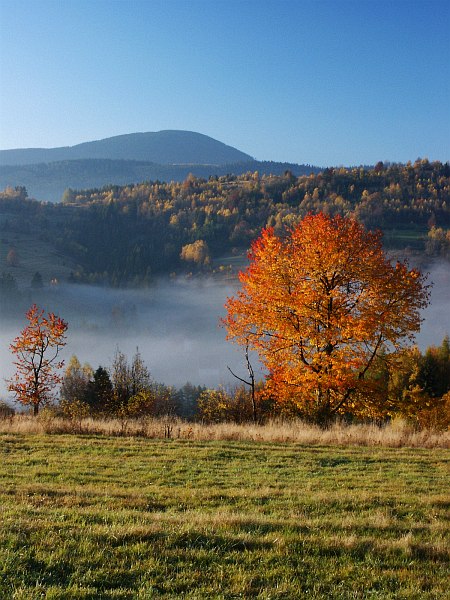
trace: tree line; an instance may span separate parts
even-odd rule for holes
[[[210,388],[188,382],[179,388],[156,382],[137,349],[131,361],[118,349],[111,365],[94,368],[87,363],[81,364],[77,356],[72,356],[61,378],[58,393],[41,404],[39,408],[51,406],[54,413],[75,421],[88,417],[100,419],[117,418],[125,420],[152,417],[180,418],[208,423],[232,422],[239,423],[255,422],[251,391],[248,386],[240,384]],[[444,430],[450,426],[450,340],[447,335],[438,346],[431,346],[422,352],[415,346],[403,351],[397,355],[395,364],[386,365],[380,361],[374,371],[383,391],[383,403],[379,402],[374,417],[380,422],[397,417],[406,419],[417,427]],[[280,404],[262,383],[257,381],[255,398],[258,424],[274,418],[297,418],[316,423],[318,419],[305,407],[300,407],[293,397]],[[368,412],[365,417],[351,410],[342,413],[341,417],[349,423],[370,418]],[[0,416],[12,414],[13,410],[0,402]],[[27,407],[38,413],[30,403],[23,403]]]

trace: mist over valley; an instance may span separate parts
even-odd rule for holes
[[[225,313],[223,306],[227,296],[234,294],[238,284],[206,277],[193,279],[160,279],[150,288],[139,290],[120,290],[95,286],[65,284],[33,293],[32,299],[47,311],[53,311],[69,322],[68,342],[62,353],[66,360],[74,353],[82,363],[87,362],[95,369],[99,366],[110,367],[117,347],[130,358],[138,348],[154,379],[167,385],[182,386],[187,382],[214,387],[235,381],[226,366],[242,376],[246,374],[242,350],[225,340],[225,331],[220,325],[219,320]],[[8,349],[9,345],[25,325],[25,318],[11,319],[2,318],[0,330],[0,369],[2,376],[0,383],[0,396],[6,395],[6,387],[3,379],[13,373],[12,356]]]
[[[234,295],[239,286],[238,280],[209,277],[179,278],[159,278],[154,285],[144,289],[116,289],[105,287],[72,284],[64,284],[33,291],[29,299],[49,311],[53,311],[69,323],[66,346],[62,354],[66,361],[75,354],[82,363],[87,362],[95,369],[100,365],[107,368],[111,365],[117,347],[130,358],[138,348],[154,379],[159,382],[178,387],[188,382],[209,387],[237,384],[236,379],[229,373],[228,366],[237,374],[245,378],[247,374],[242,349],[225,340],[226,330],[220,326],[220,318],[225,315],[224,303],[228,296]],[[416,340],[422,352],[430,345],[439,345],[446,334],[450,333],[449,291],[450,287],[450,265],[444,261],[433,261],[430,265],[428,282],[432,284],[430,306],[423,312],[424,322]],[[25,325],[24,315],[11,318],[2,317],[0,321],[0,397],[8,397],[4,379],[11,376],[14,370],[9,345]],[[252,363],[260,377],[262,372],[258,367],[257,357],[253,356]]]

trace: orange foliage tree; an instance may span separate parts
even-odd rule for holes
[[[239,275],[243,288],[226,302],[227,316],[223,321],[228,331],[228,339],[257,351],[267,371],[267,390],[280,403],[294,403],[303,414],[314,417],[318,422],[327,423],[335,414],[350,413],[368,416],[374,412],[372,398],[378,381],[376,363],[379,358],[409,342],[420,327],[420,310],[427,305],[429,293],[422,275],[401,262],[392,265],[383,252],[380,232],[369,232],[355,220],[338,216],[332,217],[321,213],[308,215],[283,238],[277,237],[272,228],[266,228],[249,252],[250,266]]]
[[[59,352],[66,343],[65,334],[68,326],[66,322],[52,313],[44,314],[45,310],[39,309],[34,303],[25,315],[29,323],[12,343],[9,348],[16,357],[14,364],[16,368],[16,372],[12,379],[8,381],[8,389],[14,393],[18,401],[24,405],[33,407],[34,416],[38,414],[40,407],[50,402],[52,398],[52,390],[62,379],[56,371],[63,366],[64,361],[59,360]]]

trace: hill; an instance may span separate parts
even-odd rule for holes
[[[6,150],[0,151],[0,165],[22,165],[72,160],[92,159],[129,160],[151,162],[162,164],[203,164],[216,165],[253,160],[251,156],[208,136],[195,132],[176,130],[166,130],[164,131],[126,134],[65,147],[53,148],[37,148]]]
[[[58,202],[67,188],[78,189],[86,189],[102,187],[106,185],[125,185],[148,181],[181,182],[191,173],[197,177],[223,176],[229,173],[240,175],[244,173],[257,171],[268,174],[281,175],[288,169],[296,176],[317,173],[320,169],[316,167],[286,163],[266,162],[252,160],[221,165],[185,164],[173,165],[139,161],[102,159],[79,159],[27,165],[9,166],[0,166],[0,188],[23,186],[27,189],[29,196],[37,199]]]
[[[264,226],[271,226],[279,234],[309,212],[323,212],[358,218],[368,229],[383,228],[385,247],[450,256],[450,172],[450,164],[430,163],[424,159],[408,165],[378,165],[373,169],[327,169],[320,173],[297,177],[289,171],[280,176],[268,176],[249,171],[242,175],[228,175],[206,179],[188,177],[181,182],[149,182],[66,192],[63,202],[54,204],[29,200],[23,188],[9,189],[0,194],[0,272],[5,271],[27,283],[38,268],[47,282],[54,278],[121,286],[147,283],[157,276],[175,272],[220,269],[222,259],[227,267],[245,251]],[[18,260],[7,259],[11,249],[16,253]],[[39,256],[39,267],[35,262]]]
[[[241,151],[203,134],[188,131],[168,130],[165,131],[127,134],[84,143],[73,146],[47,149],[37,148],[6,150],[0,150],[0,190],[9,187],[25,187],[30,197],[55,202],[59,201],[66,189],[86,189],[102,187],[106,185],[125,185],[148,181],[181,182],[191,173],[197,177],[222,176],[231,173],[238,175],[251,171],[281,176],[287,169],[297,176],[320,172],[319,167],[267,161],[258,161]]]

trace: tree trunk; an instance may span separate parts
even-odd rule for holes
[[[331,409],[330,403],[328,399],[320,405],[316,414],[316,421],[319,426],[323,429],[328,429],[332,424],[334,419],[334,415]]]

